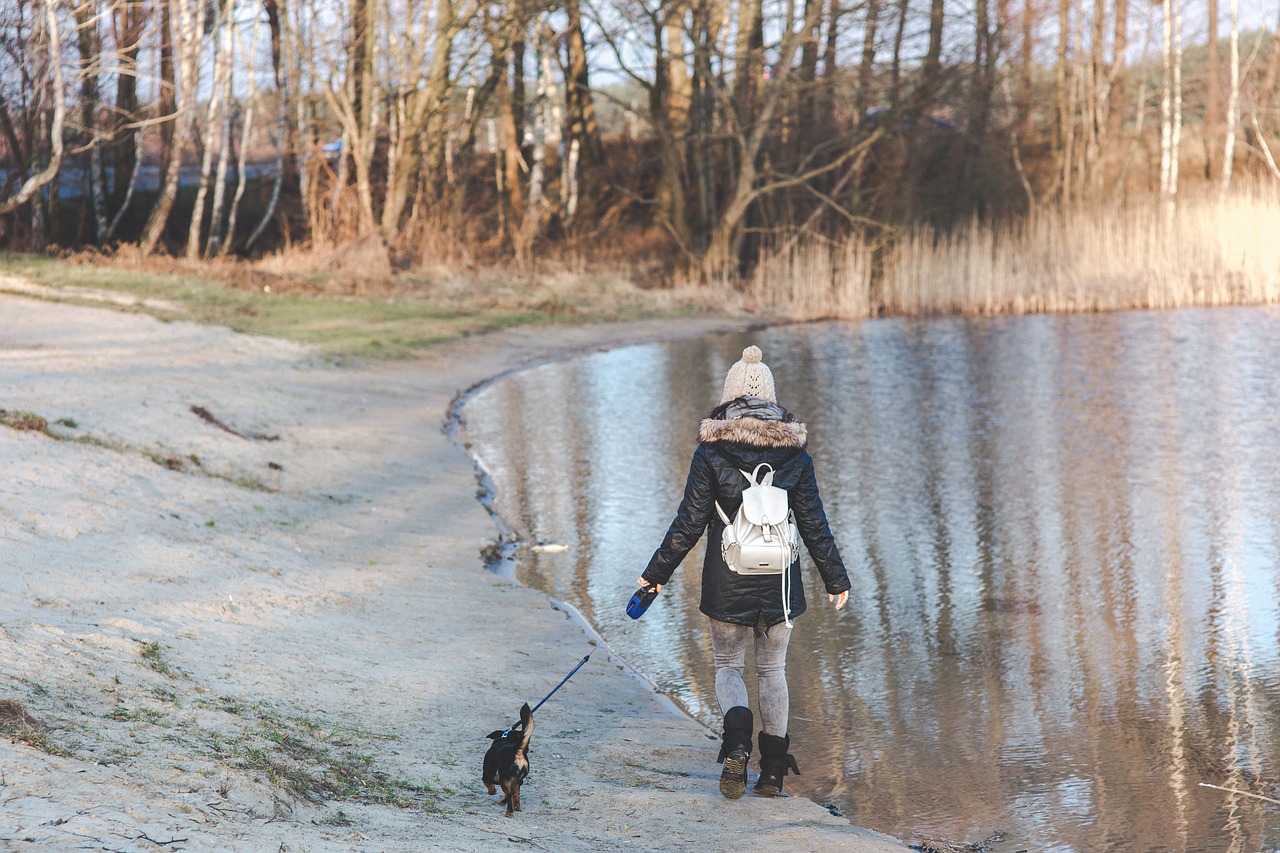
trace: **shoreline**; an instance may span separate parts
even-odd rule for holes
[[[460,393],[542,359],[664,336],[672,321],[514,330],[440,345],[413,362],[335,366],[306,347],[201,325],[0,295],[0,409],[32,411],[47,419],[48,433],[0,430],[0,532],[7,545],[0,585],[0,699],[14,700],[38,722],[51,752],[11,735],[0,740],[0,846],[5,849],[234,850],[485,850],[507,838],[547,850],[735,849],[745,838],[783,850],[903,850],[899,842],[852,826],[806,799],[724,801],[715,788],[714,748],[703,727],[621,664],[606,646],[540,712],[522,814],[509,821],[478,781],[485,732],[508,721],[522,697],[541,698],[593,645],[592,636],[543,594],[485,571],[480,553],[496,536],[490,514],[475,498],[476,465],[447,432],[448,412]],[[675,323],[687,334],[741,327],[741,321],[697,320]],[[259,442],[219,430],[189,413],[197,404]]]

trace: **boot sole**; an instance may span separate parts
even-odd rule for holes
[[[745,794],[746,786],[746,765],[750,755],[740,750],[734,750],[725,758],[719,785],[720,792],[728,799],[739,799]]]
[[[758,787],[754,789],[754,794],[757,796],[771,798],[786,796],[781,789],[768,786],[763,787]]]

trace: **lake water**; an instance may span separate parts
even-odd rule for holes
[[[1200,787],[1207,783],[1280,798],[1280,314],[1270,308],[993,319],[884,320],[777,328],[764,332],[622,348],[528,370],[482,390],[465,407],[468,434],[495,483],[498,511],[528,541],[568,545],[567,552],[520,550],[518,578],[580,608],[620,656],[708,724],[717,721],[706,620],[697,610],[701,552],[693,553],[643,620],[629,621],[623,606],[677,508],[700,417],[718,401],[724,374],[748,342],[760,345],[777,379],[779,401],[808,424],[820,489],[853,583],[849,605],[836,615],[805,558],[810,610],[798,620],[789,654],[793,747],[803,774],[787,788],[837,806],[851,821],[910,840],[987,841],[992,851],[1255,851],[1280,849],[1280,806]]]

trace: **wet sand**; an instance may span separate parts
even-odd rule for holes
[[[496,539],[495,522],[480,503],[474,465],[445,431],[449,406],[463,390],[522,365],[592,347],[733,328],[731,321],[699,320],[514,330],[442,346],[413,362],[341,366],[302,346],[207,327],[14,295],[0,295],[0,410],[33,412],[48,420],[48,433],[0,428],[0,700],[18,701],[34,721],[22,737],[0,739],[0,849],[265,851],[487,850],[525,844],[540,850],[731,850],[743,845],[779,851],[903,849],[896,841],[856,828],[805,798],[724,800],[717,791],[716,743],[706,730],[628,671],[555,601],[484,569],[481,551]],[[522,813],[509,821],[478,779],[487,733],[513,721],[520,702],[541,699],[588,651],[593,657],[537,715]]]

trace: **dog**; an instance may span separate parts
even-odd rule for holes
[[[532,712],[526,702],[520,709],[520,722],[509,729],[491,732],[487,737],[493,741],[484,757],[482,779],[490,795],[496,793],[496,786],[501,787],[504,795],[498,805],[506,804],[506,817],[513,817],[515,811],[521,811],[520,789],[529,772],[529,745],[534,726]]]

